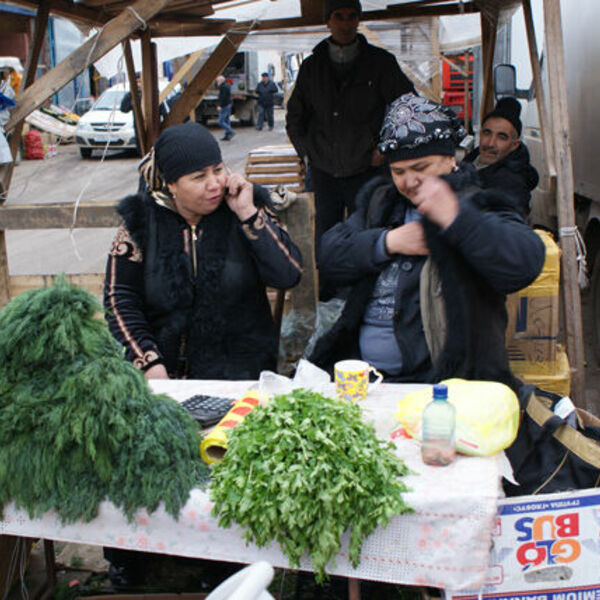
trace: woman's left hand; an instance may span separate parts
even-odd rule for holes
[[[236,215],[240,221],[245,221],[254,215],[258,210],[254,204],[253,199],[253,185],[236,172],[228,176],[226,187],[227,187],[225,199],[229,207]]]
[[[432,222],[443,228],[450,226],[458,214],[459,210],[459,202],[456,195],[448,183],[438,177],[426,177],[422,182],[415,197],[412,200],[413,204],[417,207],[418,211],[425,216]]]

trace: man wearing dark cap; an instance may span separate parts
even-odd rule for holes
[[[274,124],[274,97],[278,90],[276,84],[270,80],[268,72],[263,72],[261,76],[261,81],[257,84],[256,92],[258,95],[258,111],[257,130],[262,130],[264,121],[266,117],[269,129],[269,130],[273,130]]]
[[[364,36],[357,33],[361,12],[359,0],[325,0],[323,17],[332,35],[315,46],[311,56],[302,63],[293,92],[287,105],[286,128],[290,139],[300,157],[308,159],[311,187],[315,194],[316,212],[315,244],[318,248],[322,233],[343,219],[345,211],[352,213],[355,207],[354,201],[358,189],[378,172],[383,160],[376,148],[378,135],[387,105],[400,95],[414,90],[414,86],[401,70],[393,54],[368,43]]]
[[[480,145],[465,157],[465,161],[473,163],[478,170],[483,188],[499,188],[511,195],[518,204],[523,217],[528,215],[531,192],[537,185],[539,179],[537,171],[531,164],[528,150],[520,139],[522,124],[520,119],[521,105],[515,98],[505,97],[498,101],[495,108],[484,117],[480,133]]]

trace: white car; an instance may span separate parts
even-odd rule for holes
[[[136,136],[133,111],[121,112],[120,105],[129,88],[128,84],[120,83],[105,90],[87,113],[81,116],[78,122],[76,132],[76,139],[82,158],[90,158],[94,149],[103,151],[107,144],[109,149],[122,150],[137,150]],[[162,114],[169,112],[169,101],[181,90],[178,84],[161,105]],[[159,90],[161,91],[168,85],[168,81],[159,81]]]
[[[120,111],[121,102],[129,88],[127,84],[118,84],[104,91],[93,105],[91,109],[79,119],[76,130],[76,139],[82,158],[90,158],[94,149],[103,150],[107,144],[110,149],[124,150],[137,148],[133,111],[125,113]]]

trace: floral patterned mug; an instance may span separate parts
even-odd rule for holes
[[[363,400],[366,398],[369,382],[369,375],[372,371],[378,378],[370,385],[377,385],[383,380],[383,376],[375,368],[364,361],[358,360],[344,360],[335,363],[334,368],[336,392],[338,399],[342,401],[350,401],[355,402]]]

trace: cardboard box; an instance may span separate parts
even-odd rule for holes
[[[506,346],[511,362],[536,363],[553,362],[557,360],[557,339],[559,328],[559,296],[560,250],[550,234],[544,231],[536,230],[536,232],[544,242],[546,254],[543,270],[535,281],[529,286],[507,297],[506,306],[508,317],[508,323],[506,331]],[[532,372],[532,367],[526,365],[517,368],[517,372]]]
[[[499,501],[486,585],[481,591],[460,592],[448,593],[452,600],[475,600],[479,597],[486,600],[598,600],[600,593],[600,490],[590,489],[554,494],[516,497]]]
[[[556,361],[543,362],[509,361],[511,371],[526,383],[535,385],[544,390],[558,394],[562,396],[568,396],[570,392],[571,374],[569,361],[566,352],[562,346],[558,343],[556,353]]]

